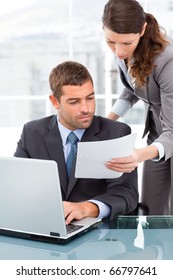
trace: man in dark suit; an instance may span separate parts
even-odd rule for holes
[[[107,217],[111,219],[116,215],[123,214],[127,214],[135,209],[138,202],[137,172],[136,168],[132,173],[124,173],[121,177],[114,179],[80,179],[74,177],[75,161],[69,179],[67,174],[66,165],[67,158],[71,148],[71,144],[67,140],[68,135],[72,130],[80,141],[96,141],[107,140],[121,137],[131,133],[130,127],[123,123],[113,121],[103,117],[95,116],[95,98],[93,81],[91,76],[87,69],[82,65],[76,62],[71,61],[67,61],[58,65],[51,71],[49,80],[52,93],[49,97],[51,102],[57,111],[57,115],[47,117],[37,120],[32,121],[24,125],[21,137],[18,143],[14,157],[20,157],[42,159],[55,160],[57,163],[60,179],[65,216],[67,225],[72,219],[80,219],[86,217]]]

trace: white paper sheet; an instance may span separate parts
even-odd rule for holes
[[[123,137],[115,139],[103,141],[87,142],[78,142],[78,149],[76,163],[75,177],[78,178],[117,178],[123,174],[120,172],[113,171],[105,167],[105,162],[114,158],[118,158],[128,156],[132,154],[135,145],[136,133],[134,133]]]

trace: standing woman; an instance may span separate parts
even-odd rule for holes
[[[118,159],[113,159],[106,164],[108,168],[118,171],[131,172],[140,162],[144,162],[143,169],[142,188],[141,201],[147,203],[150,215],[168,215],[173,214],[173,179],[171,180],[173,173],[173,73],[173,46],[170,40],[166,36],[164,30],[160,28],[157,21],[153,15],[144,12],[142,6],[135,0],[109,0],[105,6],[102,19],[105,38],[108,45],[112,50],[118,65],[120,77],[124,87],[124,89],[119,98],[114,105],[108,117],[114,120],[124,116],[127,111],[139,100],[143,100],[147,107],[144,136],[147,134],[147,146],[140,149],[134,149],[134,154],[129,157]]]

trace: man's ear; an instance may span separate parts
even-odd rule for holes
[[[59,109],[60,105],[58,101],[55,96],[51,94],[50,96],[49,94],[49,98],[52,104],[55,108],[55,109]]]

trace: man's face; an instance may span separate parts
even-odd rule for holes
[[[56,106],[53,104],[56,109],[58,109],[59,122],[66,127],[71,130],[79,129],[83,129],[87,128],[91,125],[95,111],[95,100],[94,89],[92,84],[90,80],[81,86],[77,86],[67,85],[62,87],[62,91],[63,93],[61,97],[59,103],[56,99]]]

